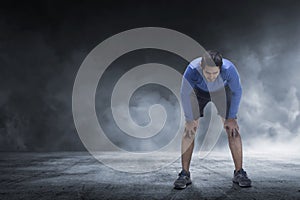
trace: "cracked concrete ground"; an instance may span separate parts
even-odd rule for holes
[[[192,161],[191,172],[193,183],[184,190],[173,190],[173,183],[177,176],[180,170],[180,159],[176,160],[158,171],[138,174],[116,171],[102,164],[88,153],[84,152],[62,152],[58,153],[0,153],[0,199],[43,199],[163,199],[216,199],[220,200],[225,199],[283,199],[287,200],[292,199],[300,199],[300,157],[294,156],[265,155],[250,153],[246,153],[245,158],[245,169],[253,182],[253,187],[249,188],[240,188],[231,182],[233,170],[233,164],[229,153],[212,153],[203,160],[194,156]],[[146,165],[151,165],[151,163],[161,163],[169,161],[166,157],[175,155],[156,156],[144,158],[146,162],[140,159],[138,165],[133,164],[131,157],[115,152],[107,152],[103,154],[107,161],[126,167],[131,166],[138,171]]]

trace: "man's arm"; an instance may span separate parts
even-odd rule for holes
[[[231,103],[229,113],[227,118],[225,122],[224,123],[224,127],[229,135],[233,137],[237,136],[239,132],[239,127],[236,120],[240,102],[242,94],[242,89],[239,75],[234,65],[232,63],[232,65],[228,70],[228,76],[227,78],[228,84],[232,93],[231,99]]]
[[[237,118],[237,115],[241,98],[242,94],[242,88],[239,75],[237,70],[235,66],[233,64],[228,70],[228,80],[227,78],[228,85],[232,93],[231,102],[229,113],[228,115],[228,119],[233,119]]]
[[[188,66],[185,71],[182,80],[181,88],[180,92],[181,96],[181,100],[185,116],[186,121],[189,122],[193,121],[194,120],[191,102],[190,96],[195,86],[195,82],[192,80],[193,76],[193,69],[189,66]]]

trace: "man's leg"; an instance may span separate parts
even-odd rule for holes
[[[194,141],[198,125],[199,121],[199,119],[197,119],[195,124],[192,128],[192,130],[187,130],[189,129],[185,128],[182,139],[181,150],[181,155],[182,169],[188,172],[189,172],[189,168],[192,155],[194,146]]]
[[[194,145],[194,141],[197,129],[198,123],[198,119],[194,121],[189,123],[186,123],[185,128],[182,139],[181,152],[182,170],[179,174],[179,177],[175,180],[174,184],[174,188],[177,189],[182,189],[186,188],[186,186],[192,183],[189,170],[190,163],[193,151]]]
[[[179,177],[175,180],[174,184],[174,188],[177,189],[182,189],[186,188],[186,186],[192,183],[190,174],[189,169],[192,155],[194,146],[194,141],[198,126],[200,117],[203,116],[203,110],[205,106],[209,101],[209,99],[198,98],[194,90],[190,96],[191,103],[193,115],[193,119],[197,119],[190,122],[186,122],[185,124],[185,128],[184,132],[182,136],[181,147],[181,157],[182,169],[180,173],[179,172]]]
[[[231,134],[227,128],[226,130],[228,138],[229,145],[234,163],[235,167],[234,174],[232,180],[235,183],[242,187],[251,187],[251,181],[248,177],[246,171],[243,170],[242,165],[243,160],[242,149],[242,145],[240,133],[237,131],[233,134],[232,132]],[[223,124],[225,120],[222,117],[223,122]]]
[[[226,130],[228,138],[229,145],[234,163],[235,167],[235,170],[238,171],[241,169],[242,169],[243,156],[242,153],[242,144],[241,137],[239,133],[240,132],[237,132],[234,134],[229,133],[228,130]],[[222,118],[223,123],[224,125],[225,120],[226,119]]]

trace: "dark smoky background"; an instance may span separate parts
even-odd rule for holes
[[[244,144],[251,149],[259,148],[264,150],[283,149],[294,151],[299,150],[300,135],[299,131],[300,117],[299,113],[300,83],[298,79],[300,72],[300,44],[299,40],[300,26],[299,1],[142,1],[110,1],[16,1],[2,2],[0,8],[0,120],[0,151],[80,151],[85,149],[79,138],[74,125],[72,113],[72,90],[77,71],[85,58],[92,49],[107,38],[113,35],[129,29],[148,26],[169,28],[183,33],[193,38],[206,49],[217,49],[234,62],[238,68],[243,86],[243,96],[239,113],[239,120]],[[146,87],[148,102],[171,102],[172,106],[166,108],[173,111],[177,104],[165,94],[170,93],[166,89],[156,90]],[[186,63],[167,55],[168,63],[182,73],[186,67]],[[159,51],[150,54],[145,50],[139,57],[131,57],[139,60],[141,64],[150,60],[151,55],[159,57]],[[198,140],[200,144],[206,128],[205,123],[208,119],[209,115],[201,121]],[[100,94],[104,99],[111,94],[107,91],[97,95],[96,107],[103,110]],[[226,146],[226,137],[224,133],[220,138],[218,147]],[[124,73],[121,65],[115,65],[113,70],[115,74]],[[138,116],[134,119],[143,119],[149,123],[147,116]],[[176,120],[172,120],[167,126],[176,126]],[[129,145],[119,141],[120,145]],[[126,60],[129,64],[135,61]],[[146,123],[136,121],[142,125]]]

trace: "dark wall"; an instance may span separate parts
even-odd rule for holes
[[[72,88],[77,71],[85,57],[100,42],[113,35],[132,28],[152,26],[170,28],[181,32],[195,39],[206,49],[218,49],[226,56],[241,64],[240,73],[244,77],[245,89],[250,83],[247,74],[250,70],[243,69],[243,63],[247,63],[246,54],[240,52],[252,52],[259,61],[265,57],[283,53],[287,55],[300,49],[298,39],[300,16],[298,10],[300,1],[154,1],[106,1],[10,1],[0,6],[0,75],[0,151],[47,151],[70,150],[85,150],[76,132],[72,117],[71,102]],[[276,65],[279,61],[283,64],[282,58],[290,61],[292,58],[278,56],[266,65]],[[278,93],[270,91],[269,96],[282,100]],[[286,85],[278,82],[278,91],[282,92]],[[273,45],[266,55],[266,47],[266,41]],[[270,83],[258,78],[264,85]],[[245,127],[253,126],[245,122]],[[262,69],[267,73],[269,68]],[[288,77],[290,73],[283,74]],[[298,126],[294,125],[295,131]]]

